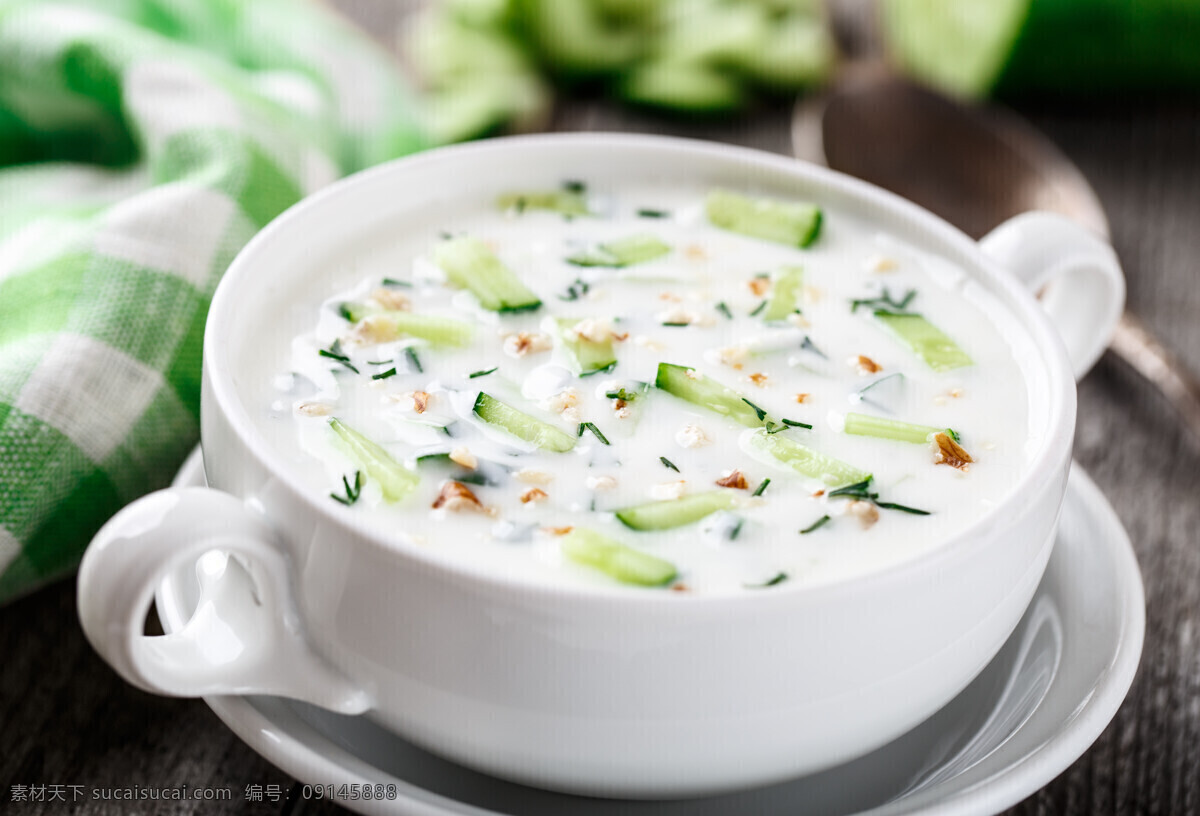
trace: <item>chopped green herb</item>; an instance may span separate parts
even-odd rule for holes
[[[744,524],[744,519],[739,518],[734,526],[730,530],[728,534],[729,541],[736,540],[740,534]]]
[[[732,319],[733,315],[727,304],[723,301],[716,304],[715,308],[728,319]]]
[[[339,340],[335,340],[329,349],[322,349],[318,351],[319,356],[325,357],[334,360],[357,374],[359,371],[355,366],[350,363],[350,358],[344,354]]]
[[[411,282],[386,277],[382,279],[382,286],[394,287],[409,288],[414,287]],[[450,235],[444,234],[448,237]]]
[[[878,501],[879,493],[869,492],[869,486],[873,477],[865,480],[831,491],[827,494],[829,498],[846,497],[861,500],[870,501],[880,508],[890,509],[917,515],[930,515],[931,512],[895,503]]]
[[[578,377],[586,377],[601,373],[608,373],[614,370],[618,362],[614,361],[608,365],[601,368],[593,369],[579,374]]]
[[[393,367],[379,374],[372,375],[371,380],[381,380],[389,378],[396,375],[397,371],[395,367]]]
[[[749,588],[766,588],[775,586],[782,583],[788,579],[788,574],[784,572],[780,572],[766,582],[761,584],[745,584],[744,587]]]
[[[690,325],[690,322],[665,322],[660,325],[667,327],[686,327]]]
[[[759,421],[765,420],[766,416],[766,411],[762,409],[747,399],[743,397],[742,401],[754,411]]]
[[[622,387],[620,389],[613,391],[609,391],[605,393],[606,398],[613,399],[620,399],[629,402],[634,401],[638,396],[636,392],[631,392]]]
[[[810,337],[806,335],[800,346],[800,350],[806,350],[816,354],[824,359],[829,359],[813,342]]]
[[[371,365],[383,365],[388,364],[394,362],[393,360],[389,359],[390,360],[370,361],[366,361]]]
[[[563,189],[570,193],[579,194],[586,192],[587,187],[583,181],[577,180],[567,180],[562,183]]]
[[[498,370],[498,366],[497,366],[490,369],[477,371],[470,374],[468,379],[472,379],[480,377],[486,376]]]
[[[345,491],[345,497],[332,493],[329,495],[335,500],[347,506],[353,505],[360,497],[362,485],[362,472],[356,470],[354,483],[352,487],[345,475],[343,475],[342,479]]]
[[[763,480],[752,494],[753,497],[758,497],[762,495],[767,488],[771,482],[771,478],[765,478]]]
[[[607,445],[611,444],[607,439],[592,422],[583,422],[578,427],[577,436],[581,437],[586,429],[591,432],[602,444]]]
[[[818,529],[830,521],[831,517],[828,515],[823,515],[809,526],[799,531],[799,534],[808,534]]]
[[[792,420],[786,418],[782,418],[781,421],[785,426],[799,427],[811,430],[814,426],[810,424]]]
[[[660,462],[666,467],[676,472],[680,472],[678,467],[672,462],[664,456],[660,456]]]
[[[412,368],[414,368],[419,373],[423,373],[423,368],[416,351],[413,347],[410,346],[405,348],[405,354]]]
[[[351,322],[356,322],[356,316],[350,304],[344,302],[338,305],[337,314],[344,319]]]
[[[753,311],[749,313],[749,316],[756,316],[762,312],[768,305],[768,301],[764,299],[760,303]]]
[[[569,286],[565,295],[558,295],[559,299],[565,301],[574,301],[583,295],[587,294],[590,288],[588,284],[579,278],[576,278],[574,282]]]
[[[670,217],[671,213],[667,211],[654,209],[648,209],[645,208],[636,210],[639,217],[650,218],[666,218]]]
[[[881,311],[892,314],[909,314],[906,309],[918,292],[914,289],[909,289],[899,301],[893,299],[886,286],[881,296],[867,299],[851,299],[851,312],[855,313],[860,306],[868,307],[877,312]]]
[[[951,428],[946,428],[945,431],[951,438],[954,442],[959,443],[961,442],[961,438],[958,432]]]

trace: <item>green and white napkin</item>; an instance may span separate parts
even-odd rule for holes
[[[268,221],[304,196],[348,172],[423,147],[412,101],[388,57],[323,7],[298,0],[0,0],[0,602],[73,570],[94,531],[122,505],[166,484],[198,438],[201,339],[209,301],[218,280],[237,251]]]

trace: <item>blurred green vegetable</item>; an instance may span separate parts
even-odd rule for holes
[[[634,103],[683,112],[719,112],[737,109],[762,94],[788,94],[822,81],[832,68],[835,50],[819,0],[442,0],[429,8],[415,27],[409,51],[431,95],[433,126],[437,138],[447,141],[482,135],[505,126],[521,129],[537,126],[547,114],[552,99],[550,85],[597,88]]]
[[[1024,91],[1114,91],[1140,89],[1200,87],[1200,0],[881,0],[881,21],[892,56],[906,72],[952,94],[969,97]]]

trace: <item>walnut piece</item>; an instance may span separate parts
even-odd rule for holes
[[[504,338],[503,349],[508,356],[518,358],[531,354],[550,350],[553,345],[548,335],[538,332],[519,332],[514,334],[509,334]]]
[[[767,375],[763,373],[753,373],[749,375],[749,380],[759,387],[764,387],[768,379]]]
[[[874,504],[868,501],[860,500],[855,500],[850,502],[847,508],[847,513],[857,518],[864,529],[867,529],[874,525],[879,519],[879,514],[878,510]]]
[[[851,360],[851,364],[855,366],[860,374],[871,374],[879,372],[883,367],[870,358],[864,355],[858,355]]]
[[[548,498],[548,494],[544,491],[536,487],[532,487],[520,495],[520,500],[523,504],[527,504],[531,502],[535,502],[542,501]]]
[[[449,457],[452,461],[465,468],[471,469],[475,469],[478,463],[476,457],[464,446],[460,446],[455,448],[450,452]]]
[[[809,393],[797,393],[795,396],[795,401],[800,404],[805,403],[807,399],[811,396]]]
[[[935,435],[934,440],[934,456],[933,460],[935,464],[945,464],[965,472],[969,470],[969,466],[974,460],[965,450],[946,433],[942,432]]]
[[[384,309],[396,311],[408,311],[412,307],[408,297],[402,293],[397,291],[385,288],[378,288],[371,293],[370,299]]]
[[[733,470],[727,475],[715,481],[718,486],[739,489],[748,489],[748,484],[744,475],[739,470]]]
[[[447,481],[442,485],[439,495],[432,505],[433,509],[444,509],[450,512],[457,512],[466,510],[478,512],[484,512],[484,506],[469,488],[461,483],[454,481]]]

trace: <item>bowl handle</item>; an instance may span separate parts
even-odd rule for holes
[[[77,598],[82,628],[94,648],[126,681],[147,691],[174,696],[269,694],[291,697],[344,713],[361,713],[371,707],[369,697],[310,647],[295,605],[290,558],[272,527],[232,495],[206,488],[192,487],[161,490],[139,499],[110,519],[96,535],[80,563]],[[154,638],[143,634],[145,617],[155,590],[169,572],[194,563],[201,587],[200,601],[191,619],[178,631]]]
[[[1047,212],[1029,212],[1012,218],[997,227],[980,241],[982,251],[1014,275],[1038,295],[1063,339],[1077,381],[1088,372],[1108,345],[1122,313],[1125,296],[1125,283],[1119,262],[1112,247],[1089,231],[1063,216]]]

